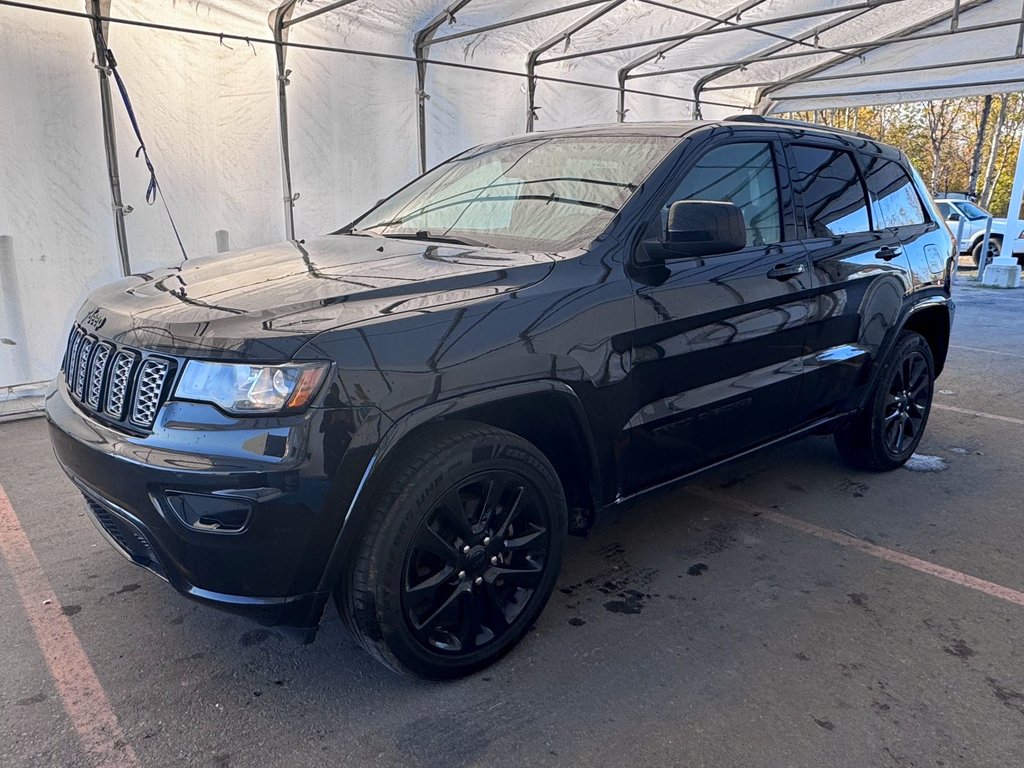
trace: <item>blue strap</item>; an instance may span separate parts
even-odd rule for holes
[[[147,204],[153,205],[159,196],[185,261],[188,257],[180,235],[159,183],[145,144],[138,122],[125,85],[117,69],[116,60],[112,52],[106,45],[102,38],[102,34],[97,30],[97,35],[104,51],[108,68],[116,83],[138,142],[139,146],[135,154],[136,158],[142,156],[149,172],[150,178],[145,197]]]

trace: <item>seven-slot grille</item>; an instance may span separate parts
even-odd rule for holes
[[[109,419],[145,429],[152,427],[157,413],[165,398],[172,368],[172,361],[160,357],[149,356],[128,348],[119,348],[108,341],[101,341],[89,334],[80,326],[75,326],[69,338],[64,363],[65,380],[69,391],[80,403]]]

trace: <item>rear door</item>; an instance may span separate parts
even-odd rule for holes
[[[931,209],[921,197],[904,164],[906,159],[894,157],[874,156],[864,157],[864,172],[872,203],[874,219],[882,229],[893,232],[900,242],[916,287],[940,287],[944,285],[948,256],[948,241],[938,222],[934,221]]]
[[[797,239],[791,189],[786,169],[777,161],[783,151],[775,132],[722,130],[684,161],[670,192],[651,212],[644,238],[663,237],[668,208],[678,199],[733,201],[745,215],[748,245],[738,252],[699,258],[683,258],[645,267],[638,247],[631,270],[635,293],[636,326],[631,357],[637,403],[629,425],[631,440],[628,478],[631,489],[640,489],[693,470],[785,432],[792,425],[806,322],[810,311],[808,266],[802,244]]]
[[[898,232],[884,227],[870,204],[862,167],[862,151],[873,146],[864,141],[840,137],[794,136],[786,141],[798,212],[798,218],[811,266],[811,282],[816,294],[808,330],[804,380],[797,406],[801,422],[812,422],[848,409],[858,398],[867,380],[869,368],[899,315],[904,296],[912,287],[909,267]]]

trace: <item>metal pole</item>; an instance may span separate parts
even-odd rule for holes
[[[413,50],[416,64],[417,133],[419,152],[419,165],[420,173],[425,173],[427,169],[426,102],[430,96],[425,92],[427,65],[426,56],[435,32],[445,23],[455,24],[455,14],[473,0],[456,0],[415,34]]]
[[[1024,196],[1024,131],[1020,136],[1018,154],[1013,181],[1010,200],[1006,218],[1006,228],[999,258],[1003,260],[1014,260],[1013,253],[1013,245],[1021,230],[1021,220],[1020,216],[1022,203]]]
[[[219,254],[230,250],[229,239],[229,231],[221,229],[215,231],[216,249]]]
[[[25,325],[14,252],[13,236],[0,235],[0,296],[6,310],[8,333],[0,333],[0,344],[7,346],[15,346],[14,355],[15,368],[10,381],[0,381],[0,385],[11,385],[23,383],[31,378],[30,361],[28,355],[28,340]]]
[[[112,100],[108,73],[106,67],[106,47],[105,42],[109,26],[100,20],[110,13],[110,0],[86,0],[86,10],[92,14],[91,22],[95,47],[96,67],[99,79],[102,121],[105,155],[110,187],[115,236],[121,266],[122,274],[128,276],[131,272],[128,244],[124,218],[126,212],[121,193]]]
[[[699,25],[691,32],[691,37],[673,41],[662,45],[652,51],[632,60],[618,70],[617,76],[618,86],[618,108],[619,122],[623,122],[626,113],[625,104],[626,82],[634,76],[632,72],[637,68],[652,61],[657,61],[668,52],[682,45],[698,33],[719,27],[724,24],[730,19],[735,18],[739,19],[743,13],[767,1],[768,0],[744,0],[744,2],[732,7],[715,19]]]
[[[964,225],[964,219],[962,214],[959,220],[956,233],[956,256],[955,267],[952,274],[952,282],[956,283],[959,271],[960,256],[962,251],[961,245],[962,241]]]
[[[977,279],[980,283],[983,277],[984,271],[988,261],[989,253],[990,236],[993,221],[993,217],[989,215],[986,220],[986,226],[983,238],[981,254],[978,267],[977,275]]]
[[[527,82],[527,96],[526,131],[532,133],[536,116],[535,96],[537,79],[535,72],[538,62],[539,57],[561,42],[568,42],[572,35],[589,25],[626,1],[624,0],[608,0],[604,4],[572,23],[531,51],[528,55],[526,64]]]
[[[282,184],[284,211],[285,236],[287,240],[295,240],[294,219],[294,204],[298,196],[292,192],[286,89],[289,83],[290,70],[286,69],[286,57],[287,49],[284,43],[287,37],[285,23],[290,17],[298,0],[287,0],[270,13],[269,22],[275,43],[277,75],[278,111],[280,138],[280,149],[282,168]]]

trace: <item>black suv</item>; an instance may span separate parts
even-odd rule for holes
[[[158,272],[131,276],[95,292],[80,310],[46,408],[59,463],[83,493],[92,517],[115,548],[188,595],[312,637],[330,596],[365,649],[395,669],[434,678],[459,677],[503,655],[533,625],[556,583],[566,533],[585,531],[594,513],[780,440],[808,433],[833,432],[842,457],[864,470],[891,470],[909,459],[927,423],[934,383],[946,356],[951,320],[952,239],[905,155],[865,136],[747,115],[726,121],[598,126],[522,136],[468,150],[417,179],[334,235],[185,262]]]

